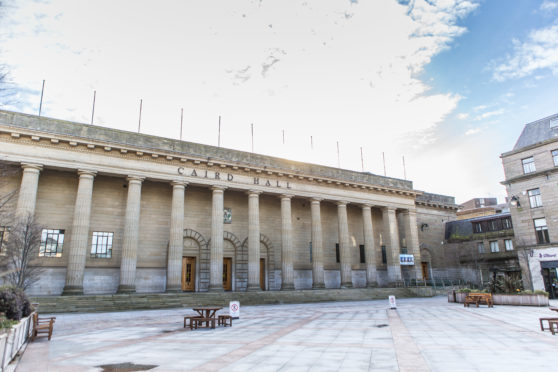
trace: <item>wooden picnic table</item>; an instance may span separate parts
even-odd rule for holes
[[[215,324],[216,314],[217,311],[222,309],[222,307],[208,306],[202,306],[200,307],[196,307],[192,308],[192,310],[198,313],[201,318],[206,325],[206,327],[209,327],[210,321],[212,324],[212,328],[215,328]]]

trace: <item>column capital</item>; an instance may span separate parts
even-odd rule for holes
[[[340,201],[336,201],[336,205],[339,207],[345,206],[345,207],[350,203],[346,201],[342,201],[342,200]]]
[[[369,204],[364,203],[366,204],[361,204],[361,208],[364,209],[370,209],[373,207],[371,206],[373,205]]]
[[[293,198],[294,196],[295,195],[285,194],[281,194],[279,195],[280,199],[289,199],[289,200]]]
[[[246,194],[250,197],[254,197],[253,196],[257,197],[263,192],[256,190],[248,190],[247,192],[246,190]]]
[[[145,179],[145,177],[137,176],[133,175],[129,175],[126,179],[129,183],[142,183]]]
[[[184,181],[177,180],[173,180],[172,182],[171,180],[171,184],[173,187],[178,186],[186,187],[188,184],[188,182]]]
[[[78,171],[77,172],[80,177],[85,176],[95,177],[97,175],[97,171],[82,169],[78,169]]]
[[[415,216],[417,212],[416,209],[406,209],[402,212],[405,214],[415,214]]]
[[[389,206],[385,206],[381,208],[382,210],[387,212],[392,211],[396,212],[395,211],[398,209],[395,207]]]
[[[38,172],[42,171],[43,169],[43,165],[39,164],[31,163],[21,163],[21,167],[25,170],[35,170]]]
[[[213,186],[212,185],[211,190],[214,192],[225,192],[223,191],[227,188],[223,186],[215,186],[217,185]]]
[[[317,203],[319,204],[323,199],[324,198],[312,197],[310,199],[311,203]]]

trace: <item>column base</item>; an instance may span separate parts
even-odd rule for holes
[[[324,289],[326,288],[324,283],[316,283],[312,285],[312,289],[316,289],[316,290],[320,289]]]
[[[250,292],[255,292],[262,291],[262,290],[259,285],[259,284],[257,285],[248,285],[247,290],[245,291]]]
[[[136,292],[135,285],[119,285],[117,292],[119,294],[127,294],[134,293]]]
[[[369,282],[371,283],[367,283],[367,288],[376,288],[378,287],[378,283],[376,282]]]
[[[222,285],[210,285],[208,289],[208,292],[219,293],[225,292]]]
[[[65,286],[62,293],[62,296],[77,295],[83,295],[83,287],[81,286]]]
[[[341,287],[342,289],[346,289],[353,288],[353,286],[352,282],[344,282],[346,283],[341,283]]]
[[[295,290],[295,288],[294,284],[282,284],[281,287],[281,291],[288,291]]]

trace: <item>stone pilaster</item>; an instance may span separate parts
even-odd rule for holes
[[[83,282],[85,265],[88,249],[90,220],[93,188],[93,183],[96,172],[84,170],[78,170],[79,181],[74,210],[74,215],[70,239],[68,261],[65,286],[62,295],[76,295],[83,294]]]
[[[313,198],[311,201],[311,216],[312,228],[311,232],[312,246],[312,270],[313,282],[312,289],[320,289],[325,288],[324,279],[323,254],[323,243],[321,217],[320,204],[321,199]]]
[[[16,209],[16,216],[18,219],[22,219],[34,216],[35,210],[39,177],[40,172],[42,169],[42,165],[36,164],[32,164],[22,163],[23,173],[22,180],[21,182]]]
[[[211,231],[210,254],[210,278],[209,291],[214,292],[223,292],[223,250],[224,228],[223,224],[224,202],[224,192],[225,188],[221,187],[212,187],[212,216]]]
[[[341,288],[352,288],[351,254],[350,248],[347,213],[347,202],[337,202],[338,210],[338,229],[340,253],[340,266],[341,284]]]
[[[399,258],[400,250],[399,235],[396,214],[396,209],[391,207],[387,207],[383,209],[384,234],[387,234],[384,240],[386,247],[388,280],[391,283],[402,280],[400,262]]]
[[[248,193],[248,282],[247,291],[260,291],[260,235],[259,212],[259,191],[249,191]]]
[[[184,197],[186,182],[178,181],[173,181],[172,184],[173,190],[172,199],[171,220],[168,257],[167,270],[167,279],[166,292],[176,292],[181,291],[182,259],[183,245],[184,215]]]
[[[366,266],[366,281],[368,287],[376,287],[378,284],[377,279],[376,256],[376,252],[374,240],[373,225],[372,223],[371,206],[365,204],[362,208],[363,229],[364,235],[365,256]]]
[[[294,290],[293,254],[292,227],[291,200],[292,196],[288,195],[281,195],[281,200],[282,242],[281,260],[282,278],[281,290]]]
[[[139,238],[139,228],[141,196],[141,188],[144,177],[130,176],[127,178],[128,184],[128,191],[125,218],[125,223],[123,235],[122,256],[120,271],[120,284],[118,288],[118,293],[131,293],[135,292],[135,282],[138,244]]]
[[[418,232],[417,219],[415,210],[406,210],[403,214],[404,218],[405,234],[407,249],[408,254],[412,254],[414,257],[414,265],[413,269],[415,278],[422,281],[422,275],[420,249],[419,245]]]

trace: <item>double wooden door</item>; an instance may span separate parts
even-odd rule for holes
[[[182,291],[195,291],[195,279],[196,257],[183,257],[182,268]]]
[[[223,258],[223,289],[226,291],[231,291],[232,289],[232,258]]]

